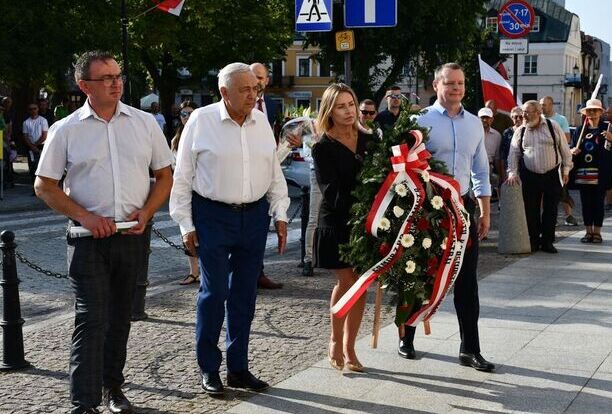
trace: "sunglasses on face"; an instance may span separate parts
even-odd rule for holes
[[[189,117],[192,111],[181,111],[180,114],[181,117],[185,118]]]
[[[376,111],[374,110],[360,110],[360,112],[364,115],[375,115],[376,113]]]
[[[402,95],[400,94],[392,94],[387,96],[390,98],[393,99],[401,99]]]

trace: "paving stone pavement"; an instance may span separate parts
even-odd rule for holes
[[[148,321],[133,324],[129,344],[125,391],[140,413],[220,413],[251,397],[252,393],[230,390],[223,399],[215,399],[202,394],[194,351],[195,289],[179,287],[173,282],[156,286],[147,301]],[[258,298],[250,345],[251,368],[253,372],[272,384],[277,384],[325,357],[329,333],[329,296],[333,283],[333,277],[329,272],[318,269],[314,278],[302,278],[297,267],[298,252],[294,250],[290,255],[279,258],[268,254],[266,268],[273,279],[285,281],[285,288],[279,291],[261,291]],[[26,326],[24,334],[26,357],[35,367],[21,372],[0,373],[0,413],[66,413],[69,409],[67,371],[70,340],[73,322],[69,307],[64,303],[64,313],[46,321],[42,320],[33,326]],[[518,260],[522,256],[503,256],[496,253],[498,215],[494,211],[493,229],[488,239],[482,242],[480,260],[480,278],[484,277]],[[373,299],[371,294],[361,331],[362,336],[368,335],[372,325]],[[382,326],[392,323],[392,310],[384,306]],[[557,234],[561,237],[573,233],[577,228],[560,228]]]

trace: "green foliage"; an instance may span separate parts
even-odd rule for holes
[[[424,142],[428,141],[428,130],[419,126],[414,120],[414,113],[405,105],[394,127],[384,133],[382,139],[369,141],[368,154],[358,178],[358,184],[353,193],[356,202],[352,206],[349,224],[351,228],[350,242],[340,247],[341,255],[343,260],[353,265],[358,273],[362,274],[379,261],[387,254],[393,244],[406,217],[416,202],[410,190],[405,194],[405,183],[400,183],[393,189],[395,195],[384,216],[389,222],[389,228],[385,230],[379,225],[378,239],[366,231],[366,221],[374,199],[386,177],[393,170],[389,159],[392,155],[390,151],[392,146],[406,143],[410,148],[414,143],[414,138],[408,131],[420,130],[424,137]],[[416,309],[431,296],[435,272],[438,268],[438,261],[443,255],[443,244],[448,234],[450,221],[444,208],[435,202],[442,203],[441,190],[431,184],[427,172],[417,178],[426,191],[421,208],[417,212],[403,244],[404,250],[399,260],[380,278],[383,288],[393,294],[393,302],[400,306],[395,320],[398,325],[404,322],[410,314],[410,309]],[[448,175],[446,167],[443,162],[429,159],[430,171]],[[403,212],[398,209],[399,217],[394,214],[394,207],[399,207]]]

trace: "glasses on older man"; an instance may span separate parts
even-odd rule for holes
[[[83,79],[84,81],[95,82],[103,82],[104,86],[108,87],[112,86],[115,81],[119,83],[120,82],[121,83],[125,82],[126,78],[126,76],[122,74],[117,74],[119,75],[105,75],[98,79]]]

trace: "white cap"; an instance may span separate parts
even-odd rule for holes
[[[493,112],[490,108],[484,107],[485,108],[481,108],[478,112],[478,116],[479,118],[484,117],[489,117],[493,118]]]

